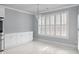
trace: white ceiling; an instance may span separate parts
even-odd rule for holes
[[[33,13],[36,13],[37,12],[38,4],[3,4],[6,6],[14,8],[21,10],[26,11]],[[57,8],[61,8],[65,6],[69,6],[73,4],[39,4],[39,11],[42,12],[52,10]]]

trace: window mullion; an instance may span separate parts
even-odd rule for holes
[[[46,33],[46,14],[45,16],[45,35]]]
[[[42,35],[42,21],[43,17],[41,15],[41,31],[40,31]]]
[[[50,18],[50,14],[49,16],[49,34],[51,34],[51,25]]]
[[[62,13],[60,13],[60,36],[62,36]]]
[[[54,34],[56,37],[56,15],[54,15]]]

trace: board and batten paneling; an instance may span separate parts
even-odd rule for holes
[[[33,40],[33,32],[18,32],[20,33],[15,33],[5,34],[5,49],[12,48],[20,45],[25,44]]]

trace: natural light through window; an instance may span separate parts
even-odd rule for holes
[[[54,36],[58,37],[63,36],[61,37],[66,37],[67,35],[67,15],[68,15],[67,11],[63,11],[65,12],[60,12],[56,13],[52,14],[54,13],[50,14],[42,15],[42,13],[39,17],[38,22],[38,34],[40,35],[45,35],[52,36],[56,37]]]

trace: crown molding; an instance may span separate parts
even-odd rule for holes
[[[32,15],[34,15],[36,14],[28,11],[25,11],[18,9],[6,6],[1,4],[0,7],[4,8],[2,7],[9,9],[14,10],[18,12],[24,13]],[[68,8],[73,7],[79,6],[79,5],[73,5],[69,6],[66,6],[58,8],[52,9],[48,11],[42,11],[39,13],[44,13],[53,12],[59,10]]]
[[[75,7],[79,6],[78,4],[76,5],[74,5],[66,6],[58,8],[52,9],[48,11],[42,11],[39,13],[45,13],[52,12],[64,9],[68,8]]]
[[[17,11],[18,12],[24,13],[28,14],[33,15],[33,13],[26,11],[25,11],[18,9],[10,7],[4,5],[0,5],[1,7],[5,9],[5,8]]]

